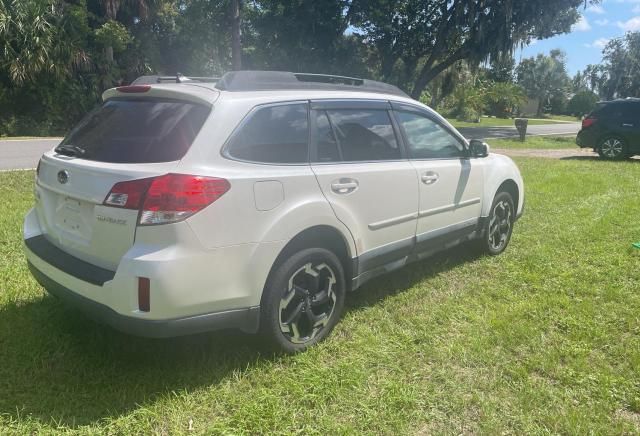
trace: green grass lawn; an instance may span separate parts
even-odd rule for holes
[[[18,140],[37,139],[57,139],[57,137],[53,136],[0,136],[0,140]]]
[[[504,126],[515,127],[514,119],[497,118],[489,117],[482,117],[480,123],[478,123],[459,121],[455,119],[447,118],[447,119],[455,128],[468,127],[500,127]],[[544,119],[529,119],[528,125],[557,124],[559,120],[561,122],[566,121],[579,122],[574,117],[558,116],[553,115],[552,118]]]
[[[525,142],[521,142],[518,138],[486,139],[491,148],[500,149],[563,149],[567,148],[576,149],[577,147],[575,140],[575,136],[527,136]]]
[[[569,115],[562,115],[546,114],[545,117],[551,120],[559,121],[576,122],[580,122],[581,118]]]
[[[516,225],[511,247],[500,257],[479,256],[467,247],[452,250],[382,278],[349,296],[347,312],[329,340],[304,354],[291,357],[259,355],[254,338],[231,332],[168,340],[147,340],[130,337],[94,324],[46,295],[29,275],[21,251],[21,219],[32,203],[33,172],[0,173],[0,197],[3,205],[0,217],[0,435],[66,432],[105,434],[248,434],[271,433],[329,434],[348,433],[391,434],[638,434],[640,430],[640,254],[630,244],[640,239],[640,163],[523,158],[517,160],[526,181],[526,214]]]

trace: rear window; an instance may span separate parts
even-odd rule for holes
[[[88,114],[66,137],[60,146],[78,147],[81,151],[76,156],[89,160],[114,163],[153,163],[179,160],[185,155],[209,114],[211,108],[194,103],[172,100],[148,99],[113,99],[106,102],[100,107]]]

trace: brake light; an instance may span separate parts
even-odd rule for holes
[[[582,127],[583,129],[589,127],[594,124],[596,123],[597,119],[595,118],[586,118],[582,120]]]
[[[214,202],[230,189],[230,184],[226,179],[182,174],[168,174],[157,177],[116,183],[105,199],[103,205],[108,206],[140,210],[138,225],[150,225],[177,222],[185,219],[203,209]]]
[[[123,93],[142,93],[147,92],[151,89],[151,85],[130,85],[128,86],[124,86],[116,87],[116,91]]]

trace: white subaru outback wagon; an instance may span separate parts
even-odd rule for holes
[[[492,255],[504,251],[524,204],[523,180],[515,164],[507,157],[490,153],[482,141],[467,141],[442,117],[389,84],[345,77],[277,72],[229,72],[216,82],[200,78],[144,76],[130,85],[105,91],[102,106],[87,115],[55,149],[43,155],[38,166],[34,207],[24,219],[25,253],[32,273],[48,292],[75,305],[95,319],[134,336],[167,337],[230,328],[265,335],[275,347],[290,353],[302,350],[326,337],[341,316],[346,292],[358,288],[372,278],[456,244],[473,240]]]

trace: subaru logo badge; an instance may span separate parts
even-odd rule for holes
[[[57,173],[57,179],[61,184],[65,184],[67,183],[69,178],[69,174],[67,170],[62,170]]]

